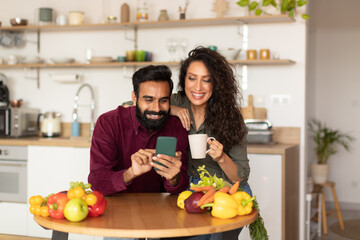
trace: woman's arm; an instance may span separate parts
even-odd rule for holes
[[[174,105],[171,105],[170,110],[171,108],[170,115],[177,116],[180,120],[184,128],[188,131],[190,130],[191,120],[190,114],[188,109],[186,108],[179,107]]]

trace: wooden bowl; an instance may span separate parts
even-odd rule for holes
[[[10,20],[10,24],[13,26],[26,26],[28,24],[28,20],[27,19],[15,18],[11,18]]]

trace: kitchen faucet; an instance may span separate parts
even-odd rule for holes
[[[78,120],[78,106],[79,94],[81,90],[85,87],[88,87],[91,93],[90,109],[91,111],[90,130],[90,140],[91,140],[95,125],[94,116],[95,105],[94,94],[93,88],[88,84],[84,84],[80,86],[76,93],[74,101],[73,112],[73,118],[74,122],[77,122]]]

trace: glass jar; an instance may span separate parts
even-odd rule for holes
[[[145,0],[140,0],[139,2],[138,0],[137,15],[137,21],[147,21],[148,19],[148,12],[147,1]]]
[[[169,20],[169,15],[168,17],[167,11],[166,9],[162,9],[161,11],[160,9],[160,14],[158,18],[158,21],[165,21]]]

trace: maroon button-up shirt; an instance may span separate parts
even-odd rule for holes
[[[187,174],[187,164],[188,132],[183,128],[179,119],[170,115],[161,129],[150,133],[142,126],[136,117],[136,111],[135,107],[126,108],[119,106],[118,108],[103,114],[98,119],[93,134],[90,155],[90,173],[88,177],[88,181],[92,186],[92,190],[96,190],[101,192],[105,195],[109,195],[120,192],[167,192],[175,194],[183,191],[188,187],[189,181]],[[179,184],[173,187],[165,178],[163,178],[153,169],[146,173],[133,179],[130,183],[126,184],[123,179],[123,174],[131,165],[131,155],[141,149],[156,149],[156,141],[158,136],[172,136],[177,138],[177,151],[182,151],[182,163]]]

